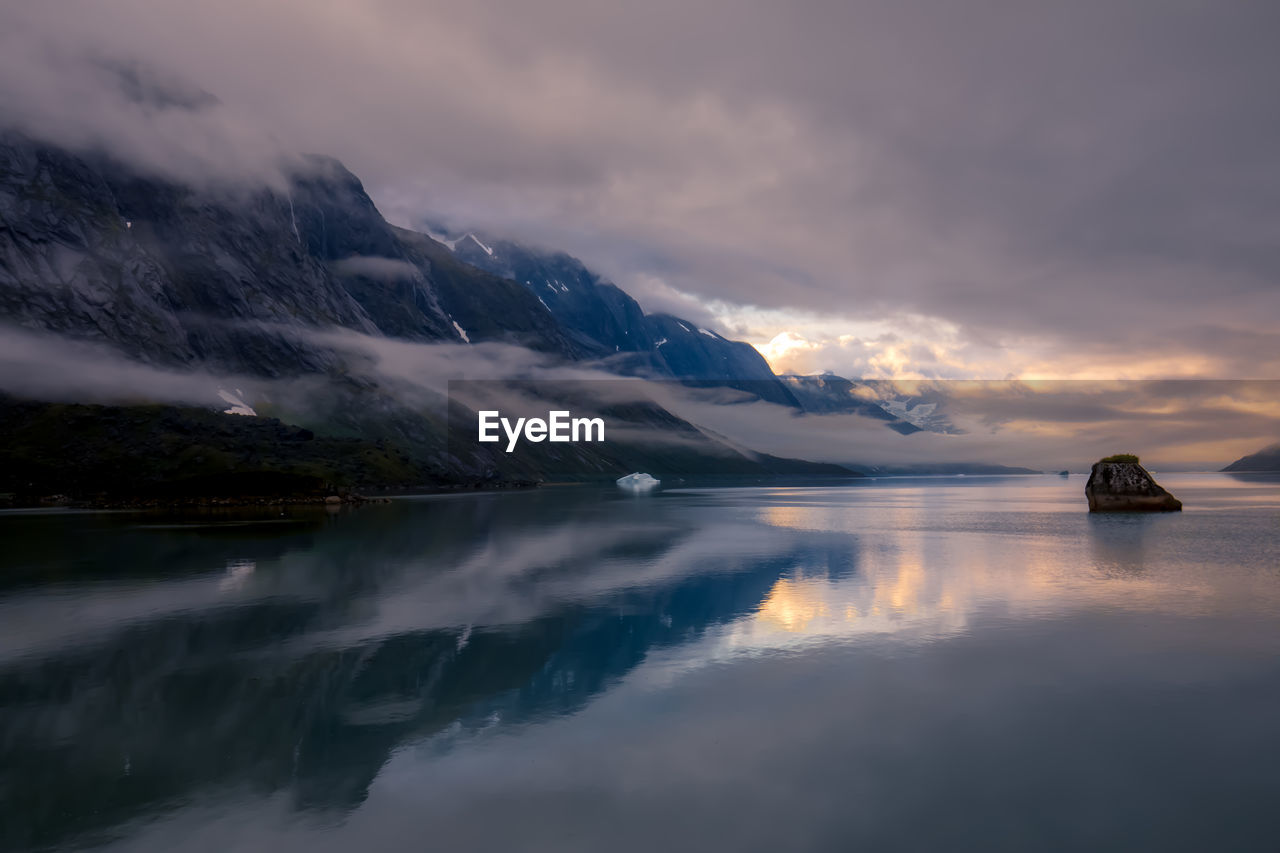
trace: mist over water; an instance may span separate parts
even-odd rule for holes
[[[571,850],[1100,849],[1268,849],[1280,828],[1280,727],[1280,483],[1268,478],[1172,474],[1160,480],[1187,505],[1183,514],[1089,516],[1080,477],[881,479],[844,488],[779,486],[706,489],[676,482],[647,497],[588,487],[401,501],[352,511],[170,516],[120,513],[0,513],[0,849],[104,847],[115,850]]]

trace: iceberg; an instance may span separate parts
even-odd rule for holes
[[[646,492],[658,486],[660,481],[645,473],[636,472],[620,478],[616,481],[617,485],[624,490],[638,493],[641,492]]]

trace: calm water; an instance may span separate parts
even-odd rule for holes
[[[326,851],[1039,850],[1276,850],[1280,843],[1280,484],[1206,474],[1161,477],[1189,508],[1176,515],[1089,517],[1079,477],[882,481],[850,488],[682,489],[639,498],[589,488],[412,500],[336,513],[171,519],[129,514],[0,514],[0,848]]]

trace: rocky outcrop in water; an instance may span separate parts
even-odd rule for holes
[[[1133,456],[1133,461],[1109,461],[1105,459],[1094,464],[1085,488],[1090,512],[1177,511],[1182,510],[1182,503],[1157,483],[1147,470]]]

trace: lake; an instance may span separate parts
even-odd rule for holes
[[[846,486],[700,488],[676,483],[643,497],[590,486],[405,499],[368,507],[171,516],[133,513],[0,512],[0,848],[168,851],[440,851],[1277,850],[1280,825],[1280,482],[1223,475],[1159,475],[1187,507],[1181,514],[1089,516],[1081,477],[886,479]]]

